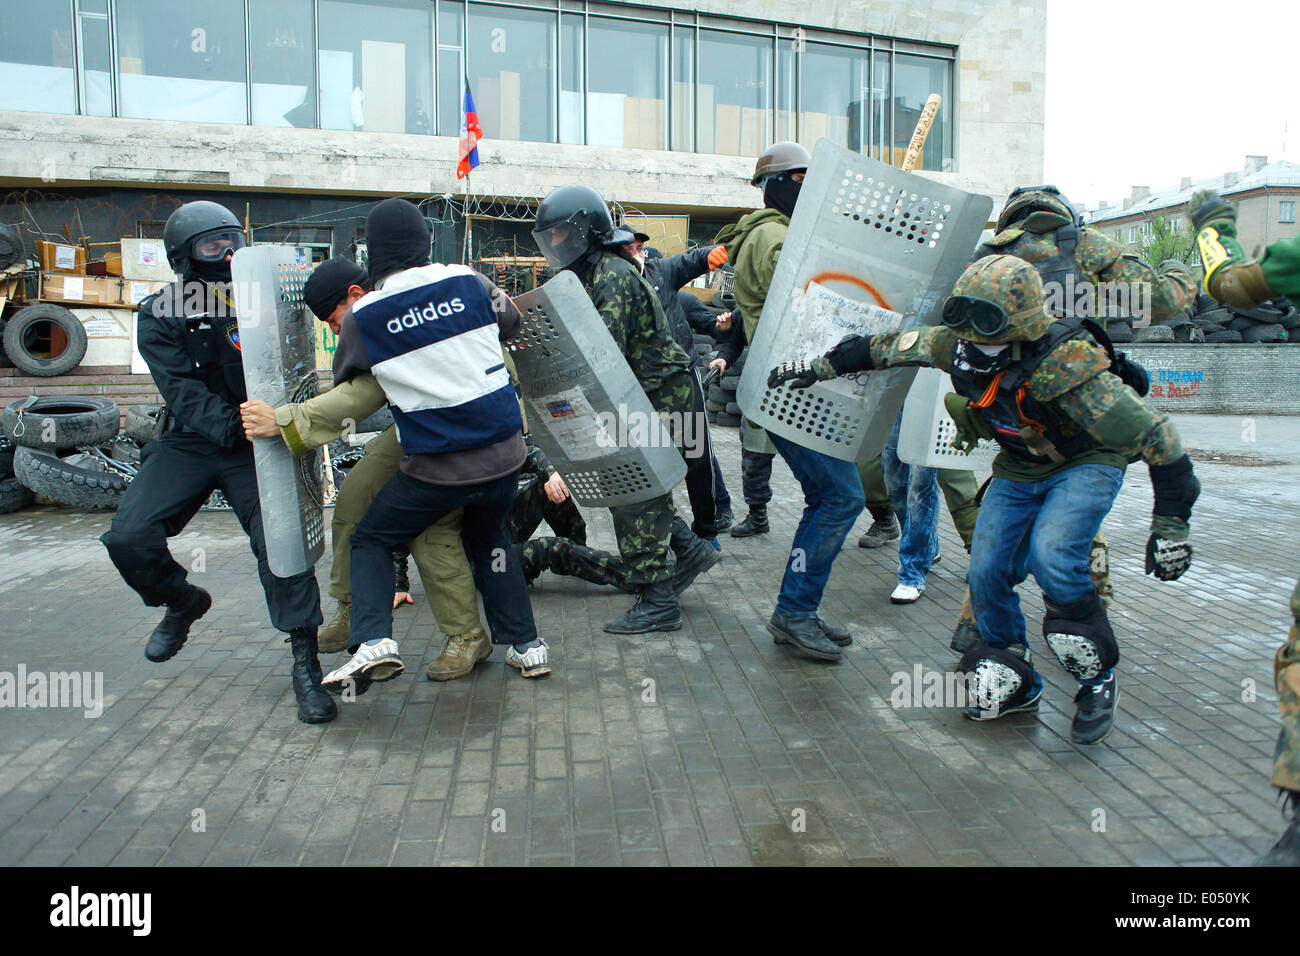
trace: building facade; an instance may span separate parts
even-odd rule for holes
[[[698,241],[760,200],[748,182],[755,156],[774,140],[795,138],[811,149],[823,137],[887,162],[899,164],[926,97],[937,91],[945,101],[923,157],[924,175],[1001,199],[1013,185],[1042,179],[1045,0],[943,0],[920,7],[897,0],[845,0],[800,6],[771,0],[536,0],[502,3],[453,0],[0,0],[0,220],[55,235],[73,223],[94,239],[155,235],[176,204],[198,197],[222,200],[254,227],[255,241],[290,241],[311,248],[314,259],[357,247],[368,203],[394,194],[423,200],[450,258],[458,258],[466,212],[475,217],[474,236],[525,252],[527,211],[553,187],[584,181],[630,210],[689,218],[689,238]],[[485,132],[466,205],[467,183],[454,175],[465,76]]]

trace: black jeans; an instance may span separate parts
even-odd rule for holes
[[[692,409],[691,434],[692,442],[683,449],[687,467],[685,483],[693,518],[691,529],[697,536],[711,537],[716,535],[717,494],[711,442],[703,393],[696,373],[691,371],[691,381],[693,405]]]
[[[463,508],[462,539],[483,604],[493,644],[521,644],[533,641],[537,635],[525,578],[516,551],[510,547],[506,524],[518,483],[518,470],[492,481],[462,486],[442,486],[420,481],[399,471],[382,487],[351,537],[351,585],[353,597],[350,651],[366,641],[392,637],[392,599],[395,592],[391,550],[410,539],[412,529],[424,529],[457,508]]]
[[[267,563],[252,445],[245,443],[230,453],[197,436],[172,433],[143,447],[140,467],[122,500],[109,529],[100,539],[126,583],[136,590],[147,606],[159,606],[179,599],[185,592],[188,574],[169,552],[166,539],[180,533],[217,487],[221,489],[250,541],[273,626],[284,633],[297,628],[317,628],[322,622],[319,591],[313,570],[286,578],[274,576]]]

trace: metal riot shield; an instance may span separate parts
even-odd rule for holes
[[[849,334],[879,334],[909,327],[937,324],[942,304],[969,259],[993,206],[991,199],[945,186],[854,153],[823,139],[817,144],[770,288],[738,391],[738,403],[748,418],[771,433],[838,459],[865,461],[881,451],[917,371],[907,368],[858,373],[805,389],[767,388],[768,371],[785,360],[816,358]]]
[[[944,406],[944,396],[955,391],[949,376],[939,369],[923,368],[918,371],[904,403],[897,452],[899,459],[905,463],[924,467],[972,470],[990,468],[998,450],[996,443],[981,439],[975,448],[965,452],[951,445],[958,429]]]
[[[232,261],[232,276],[247,396],[274,406],[304,401],[317,395],[313,320],[303,301],[302,290],[311,269],[298,261],[293,246],[262,245],[237,250]],[[320,449],[295,457],[278,437],[253,439],[262,523],[270,571],[281,578],[309,571],[324,552],[323,497],[323,461]]]
[[[612,507],[640,502],[669,493],[685,476],[686,465],[668,430],[635,377],[577,276],[565,270],[538,288],[515,299],[524,319],[520,334],[504,343],[517,368],[532,437],[563,477],[574,497],[583,505]]]

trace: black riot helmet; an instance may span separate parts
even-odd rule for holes
[[[634,235],[630,229],[615,226],[606,203],[599,193],[590,186],[571,184],[554,189],[539,206],[532,234],[543,255],[554,269],[562,269],[574,263],[589,250],[633,241]]]
[[[209,281],[229,281],[229,265],[226,256],[247,245],[242,227],[236,216],[222,205],[209,201],[197,201],[184,204],[171,214],[165,225],[163,239],[169,263],[174,270],[186,277],[196,275]]]

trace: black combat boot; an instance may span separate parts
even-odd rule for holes
[[[831,640],[815,618],[792,620],[775,611],[766,626],[777,644],[791,644],[808,657],[822,661],[840,661],[842,654],[839,646]]]
[[[208,611],[212,603],[211,595],[203,589],[193,585],[187,585],[184,594],[177,600],[169,603],[164,617],[151,634],[145,652],[146,658],[154,663],[168,660],[178,652],[187,640],[190,626]]]
[[[1284,806],[1284,813],[1290,820],[1279,841],[1254,865],[1264,867],[1300,867],[1300,792],[1284,790],[1285,799]]]
[[[316,628],[303,628],[292,631],[289,638],[293,659],[291,674],[292,687],[298,703],[298,718],[305,723],[323,723],[331,721],[337,716],[337,708],[330,694],[321,688],[322,670],[318,660]]]
[[[832,625],[818,616],[813,619],[824,635],[837,645],[842,647],[852,645],[852,637],[850,632],[846,629]]]
[[[950,643],[950,649],[963,656],[976,648],[983,643],[983,639],[977,627],[973,626],[964,620],[959,620],[954,630]]]
[[[680,595],[692,584],[696,577],[710,569],[721,560],[721,553],[690,530],[683,520],[679,517],[674,522],[670,545],[676,557],[676,567],[672,581],[672,589],[675,595]]]
[[[744,521],[730,529],[731,536],[739,538],[768,533],[769,529],[766,506],[762,505],[751,506],[749,513]]]
[[[663,581],[647,585],[637,598],[631,609],[622,616],[604,625],[604,632],[618,634],[638,634],[656,631],[669,631],[681,629],[682,625],[680,609],[670,581]]]

